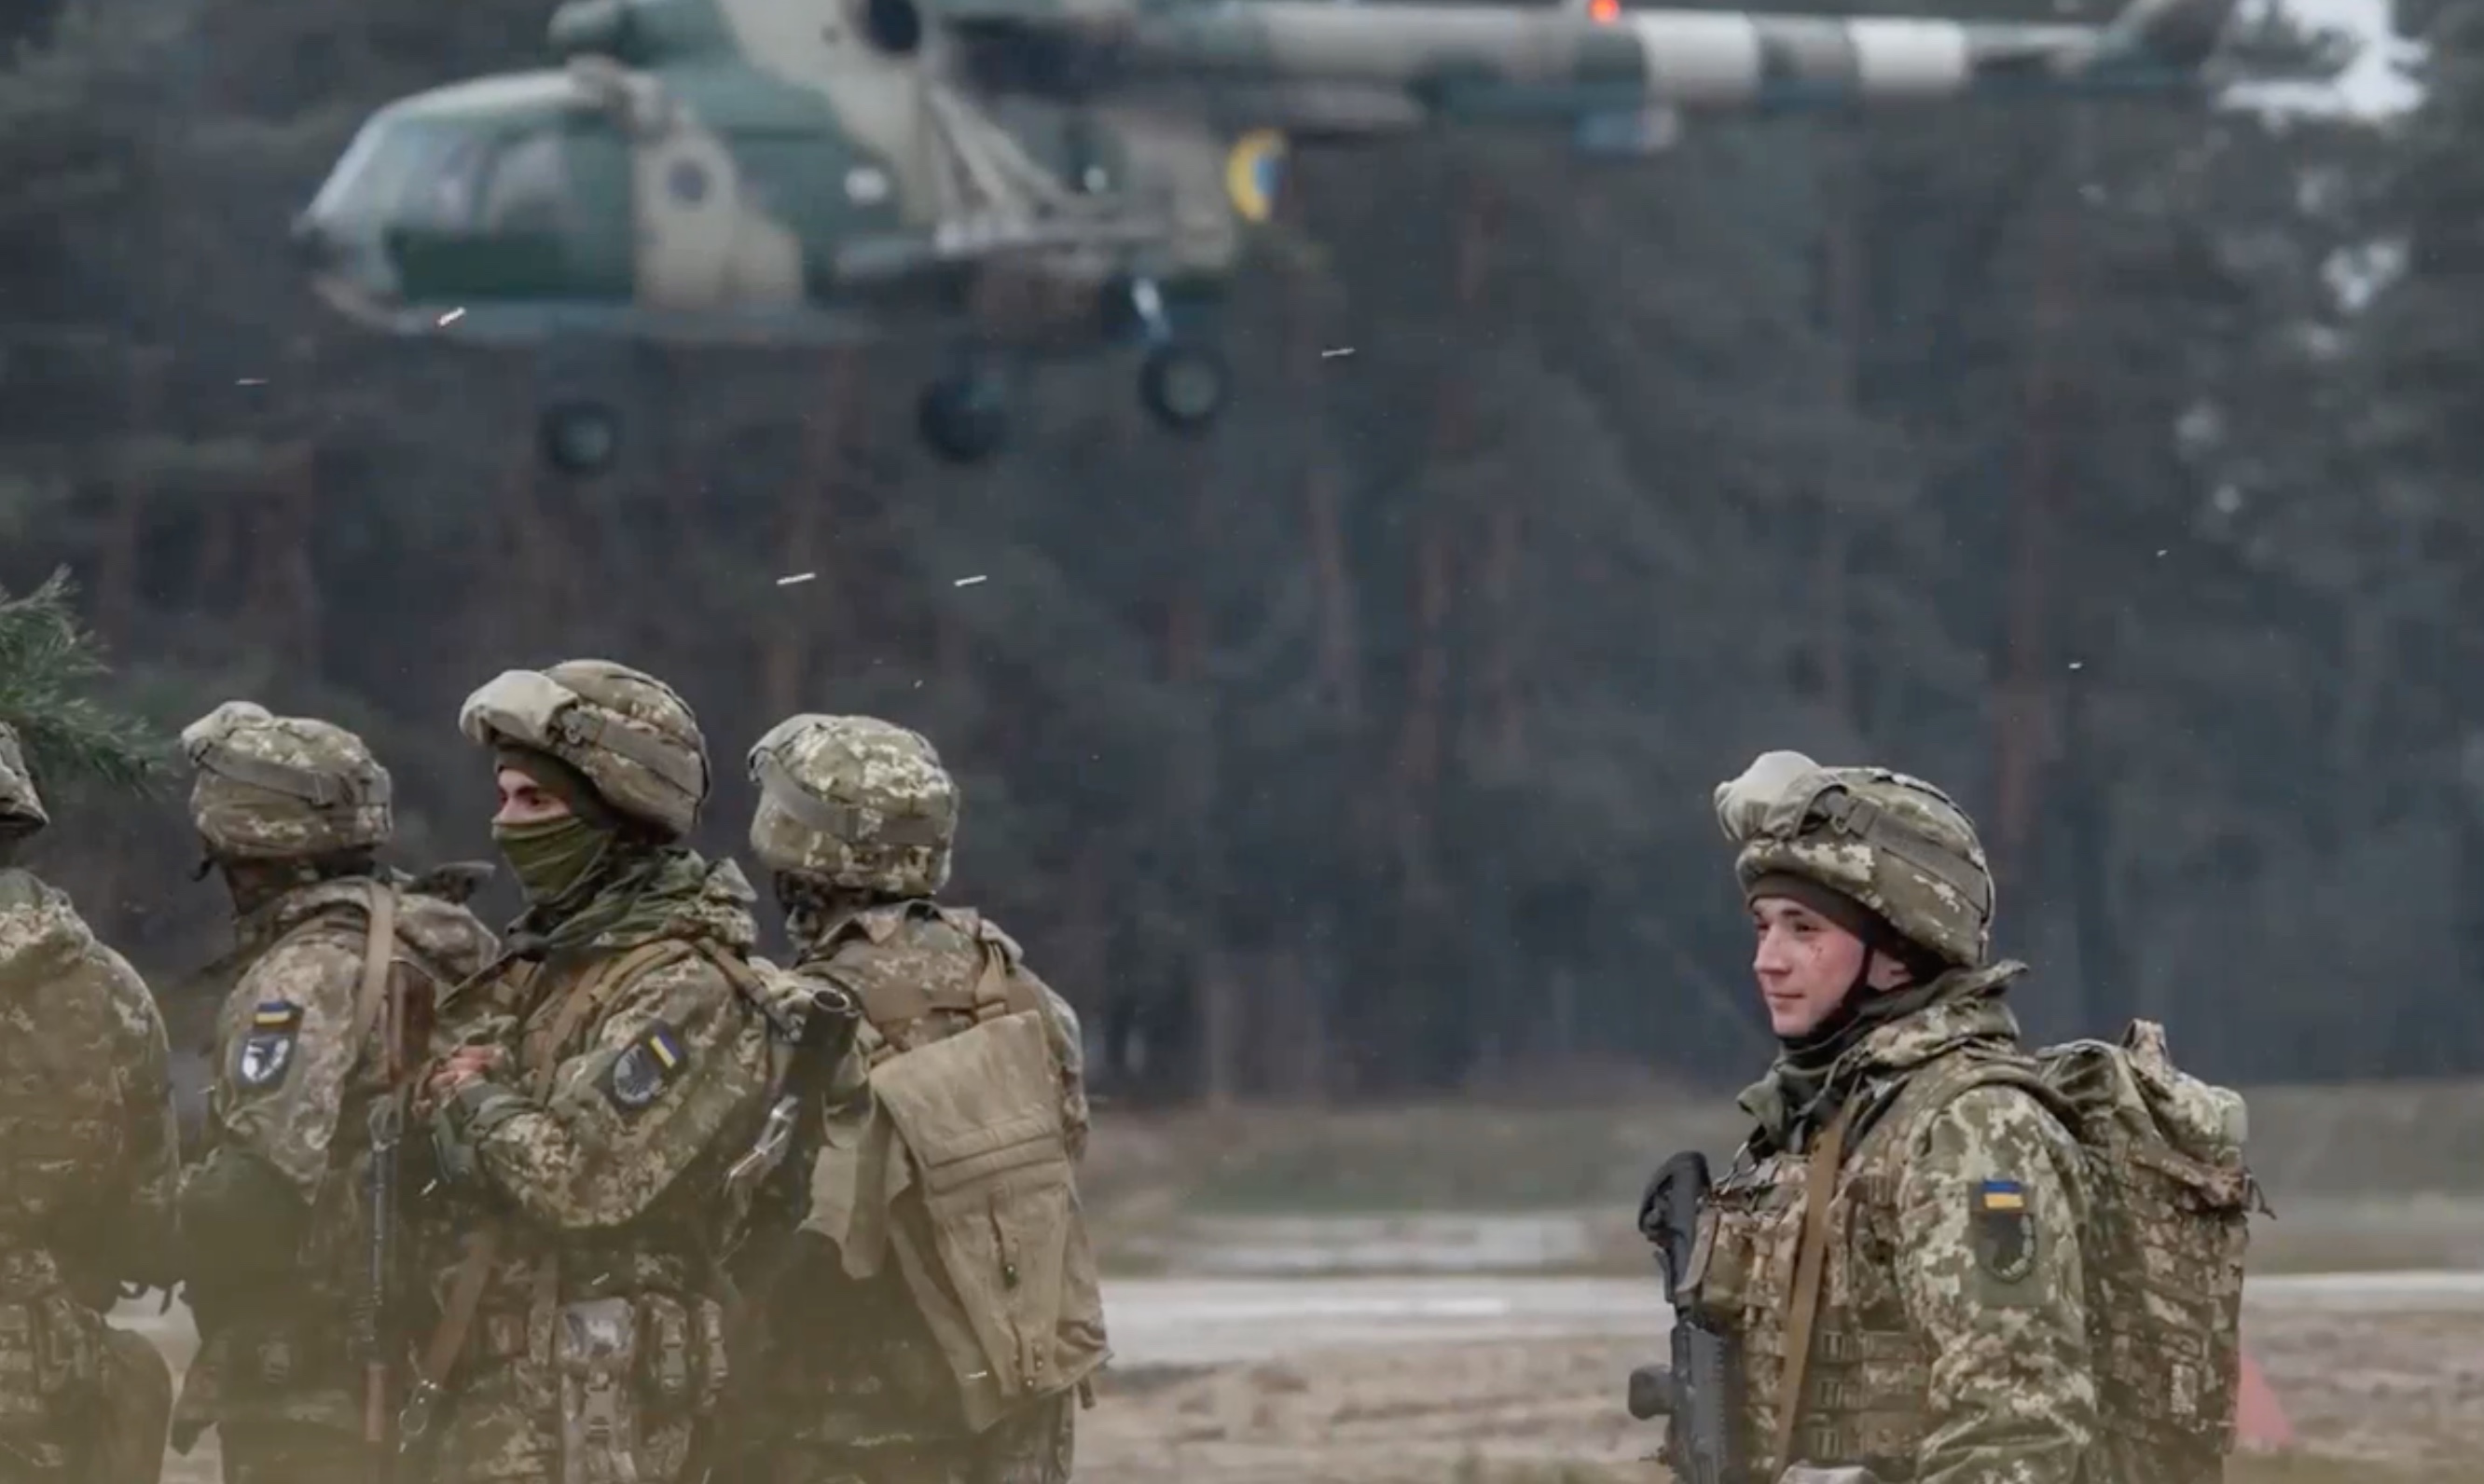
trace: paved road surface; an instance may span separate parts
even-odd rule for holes
[[[1117,1363],[1126,1367],[1257,1362],[1312,1351],[1364,1346],[1558,1337],[1661,1336],[1671,1322],[1656,1281],[1484,1275],[1430,1278],[1256,1279],[1127,1278],[1106,1283],[1107,1318]],[[2253,1307],[2297,1311],[2425,1312],[2484,1309],[2484,1271],[2276,1276],[2252,1281],[2246,1298]],[[186,1313],[178,1308],[158,1319],[148,1305],[134,1305],[123,1319],[158,1335],[177,1359],[186,1360],[192,1341]]]
[[[1107,1314],[1117,1363],[1128,1366],[1255,1362],[1306,1351],[1352,1346],[1561,1336],[1662,1336],[1671,1322],[1657,1281],[1481,1276],[1410,1279],[1127,1279],[1106,1284]],[[2246,1300],[2255,1308],[2414,1312],[2484,1309],[2484,1271],[2390,1274],[2274,1276],[2250,1282]]]

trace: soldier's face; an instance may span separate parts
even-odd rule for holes
[[[1860,938],[1798,904],[1782,898],[1760,898],[1750,905],[1757,941],[1753,966],[1773,1033],[1781,1038],[1804,1036],[1830,1016],[1862,974],[1871,952]]]
[[[498,774],[499,806],[493,823],[506,825],[536,823],[568,816],[572,811],[565,801],[540,785],[530,776],[515,769],[501,769]]]

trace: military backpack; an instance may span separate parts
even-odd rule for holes
[[[2250,1216],[2266,1205],[2244,1161],[2246,1108],[2239,1093],[2197,1080],[2173,1065],[2160,1024],[2133,1021],[2119,1042],[2082,1039],[2041,1048],[2029,1057],[1962,1055],[1933,1065],[1880,1109],[1860,1111],[1858,1123],[1878,1113],[1900,1122],[1888,1132],[1912,1147],[1930,1115],[1970,1090],[1991,1086],[2023,1087],[2054,1112],[2082,1147],[2085,1199],[2080,1240],[2090,1348],[2097,1393],[2098,1432],[2089,1477],[2120,1484],[2215,1484],[2231,1446],[2240,1375],[2240,1318]],[[1794,1312],[1814,1310],[1822,1265],[1817,1253],[1799,1254]],[[1808,1343],[1792,1347],[1807,1360]]]

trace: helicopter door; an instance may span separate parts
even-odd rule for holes
[[[789,226],[768,207],[770,193],[750,174],[729,141],[691,116],[675,110],[662,132],[641,137],[633,152],[633,192],[639,226],[635,282],[639,302],[652,309],[691,311],[798,308],[805,298],[801,244]]]

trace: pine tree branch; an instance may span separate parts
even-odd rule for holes
[[[149,794],[164,775],[167,751],[163,739],[143,718],[122,713],[82,693],[86,685],[109,674],[100,640],[79,623],[71,602],[76,589],[66,568],[57,570],[31,593],[13,597],[0,588],[0,718],[17,731],[34,770],[44,780],[88,781],[141,794]]]

